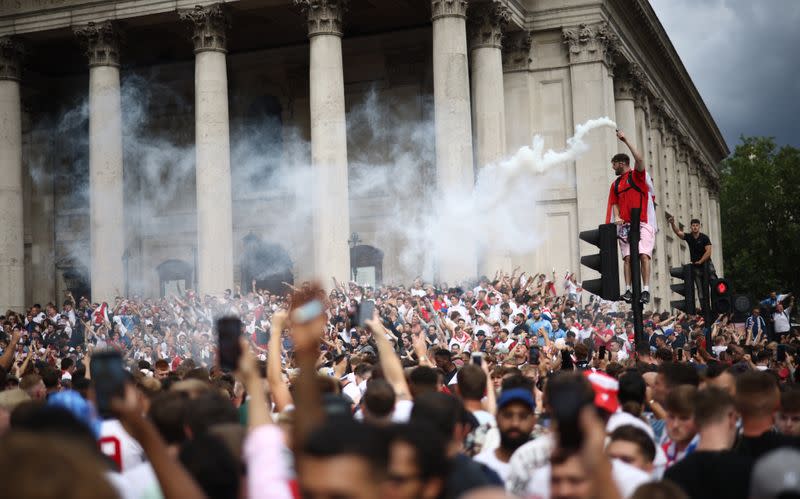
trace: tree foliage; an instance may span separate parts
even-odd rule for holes
[[[789,146],[778,148],[772,139],[760,137],[743,137],[732,156],[722,162],[720,205],[725,274],[734,284],[737,291],[761,298],[772,290],[800,292],[800,150]]]

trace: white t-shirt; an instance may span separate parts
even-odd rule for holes
[[[142,448],[138,442],[126,432],[119,420],[112,419],[102,421],[101,425],[100,436],[98,442],[102,453],[110,457],[119,463],[121,471],[124,472],[145,461],[145,454]]]
[[[495,449],[482,451],[473,458],[476,462],[482,463],[497,473],[504,483],[506,482],[510,471],[510,467],[509,463],[500,461],[496,456]]]
[[[158,480],[152,467],[148,461],[135,466],[116,477],[120,479],[114,483],[122,499],[162,499],[163,495]],[[118,485],[123,486],[122,491]]]
[[[774,328],[775,333],[783,333],[787,332],[791,329],[788,312],[784,310],[784,312],[780,313],[776,312],[773,314]]]

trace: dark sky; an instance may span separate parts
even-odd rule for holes
[[[742,135],[773,136],[778,144],[800,147],[800,0],[650,0],[652,5],[706,104],[717,123],[732,152]]]

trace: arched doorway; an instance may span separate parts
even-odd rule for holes
[[[161,297],[172,295],[181,296],[188,288],[192,287],[193,279],[193,269],[191,265],[183,260],[173,259],[169,259],[158,265],[156,269],[159,275]]]
[[[256,289],[266,289],[273,293],[285,294],[289,290],[284,283],[295,284],[292,270],[293,264],[289,255],[283,247],[277,244],[266,243],[252,233],[244,238],[244,250],[241,265],[241,285],[243,293],[252,291],[252,281],[256,280]]]
[[[370,245],[358,245],[350,249],[350,256],[352,271],[355,275],[355,281],[360,284],[366,284],[374,286],[382,284],[382,271],[383,251]]]

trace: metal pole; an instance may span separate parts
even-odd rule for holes
[[[711,295],[710,284],[709,260],[703,264],[702,273],[702,282],[701,309],[704,319],[704,332],[706,339],[706,348],[710,350],[711,344],[711,328],[714,322],[713,311],[712,312],[710,293]]]
[[[640,239],[640,230],[641,208],[635,208],[631,210],[631,224],[628,236],[630,249],[630,260],[632,295],[632,305],[634,325],[635,341],[635,347],[638,347],[643,339],[644,334],[643,329],[643,306],[641,302],[641,277],[640,260],[638,247]]]

